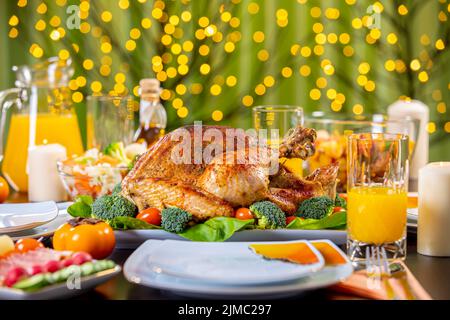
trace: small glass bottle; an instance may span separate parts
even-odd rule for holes
[[[134,136],[135,142],[145,144],[149,147],[165,134],[165,130],[167,123],[167,114],[163,106],[160,102],[160,82],[156,79],[142,79],[140,82],[140,93],[141,97],[140,104],[140,125]]]

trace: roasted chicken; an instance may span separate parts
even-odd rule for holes
[[[334,198],[337,172],[336,166],[319,169],[306,178],[300,178],[278,163],[278,157],[292,157],[305,159],[313,154],[316,134],[313,129],[298,127],[292,130],[281,144],[277,152],[266,145],[258,144],[256,138],[247,134],[243,130],[220,126],[187,126],[178,129],[164,136],[147,151],[137,162],[133,169],[122,182],[122,195],[134,202],[140,210],[150,207],[162,208],[175,206],[190,212],[196,220],[201,221],[214,216],[232,216],[236,207],[247,206],[259,200],[269,200],[275,203],[288,214],[293,214],[303,200],[314,196],[327,195]]]

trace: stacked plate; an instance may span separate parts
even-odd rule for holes
[[[49,202],[14,204],[4,204],[0,205],[0,234],[6,234],[15,240],[26,237],[33,237],[35,238],[45,236],[51,234],[62,224],[67,221],[68,217],[66,209],[70,203],[57,203],[50,201]]]
[[[191,242],[171,240],[148,240],[133,253],[126,262],[124,268],[125,277],[131,282],[153,288],[171,291],[179,295],[202,298],[279,298],[298,294],[308,290],[324,287],[334,284],[350,276],[353,271],[351,264],[344,253],[329,240],[305,241],[294,241],[306,244],[317,258],[315,263],[309,264],[300,264],[278,260],[268,260],[250,250],[249,246],[256,243],[248,242],[214,243]],[[326,243],[343,258],[341,264],[329,265],[319,251],[314,247],[315,242]],[[257,244],[272,243],[290,243],[288,242],[257,242]]]

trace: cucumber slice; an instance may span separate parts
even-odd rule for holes
[[[14,288],[29,291],[31,291],[39,289],[47,285],[48,283],[47,276],[50,274],[38,274],[36,275],[35,275],[25,279],[18,282],[13,286]]]
[[[91,262],[85,262],[81,267],[81,272],[83,276],[86,276],[95,273],[95,271],[94,264]]]

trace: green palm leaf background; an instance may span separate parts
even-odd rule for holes
[[[9,0],[0,2],[0,40],[0,89],[11,87],[14,82],[13,65],[28,64],[58,54],[62,59],[73,58],[76,68],[75,76],[70,85],[79,116],[84,117],[86,96],[99,91],[138,95],[138,81],[145,77],[159,77],[164,88],[162,98],[168,113],[170,129],[199,120],[242,127],[251,127],[251,106],[271,103],[301,105],[307,113],[319,110],[338,116],[351,117],[362,114],[383,113],[389,104],[399,99],[418,99],[430,106],[431,120],[428,126],[431,141],[430,160],[450,160],[450,120],[448,106],[450,94],[449,42],[450,38],[450,5],[447,0],[368,1],[364,0],[230,0],[167,0],[163,1],[143,0]],[[69,29],[69,23],[79,22],[75,29]],[[74,18],[72,9],[79,11],[79,16]]]

